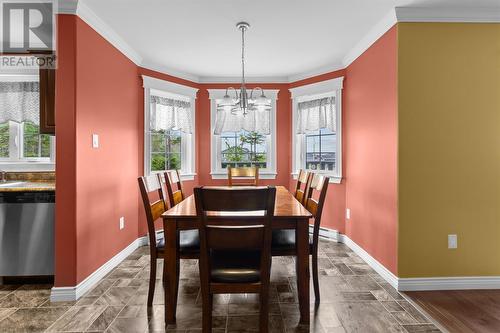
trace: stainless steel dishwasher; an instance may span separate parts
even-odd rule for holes
[[[54,274],[54,243],[55,193],[51,190],[41,192],[0,192],[0,276],[41,276]]]

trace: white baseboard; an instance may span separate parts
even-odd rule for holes
[[[338,241],[340,233],[336,230],[320,227],[319,236],[328,239]],[[313,232],[313,225],[310,225],[309,228],[310,234],[314,233]]]
[[[420,291],[443,290],[460,290],[483,289],[500,289],[500,276],[476,276],[472,277],[442,277],[420,278],[399,278],[398,289],[401,291]]]
[[[76,286],[64,287],[54,287],[51,289],[50,302],[73,301],[77,300],[93,287],[112,270],[121,263],[121,262],[138,248],[142,246],[148,245],[148,240],[147,236],[138,238],[96,270]]]
[[[385,280],[396,289],[400,291],[421,291],[444,290],[460,290],[483,289],[500,289],[500,276],[483,276],[461,277],[437,277],[415,278],[399,278],[374,258],[360,246],[347,236],[338,232],[338,231],[326,228],[320,228],[320,236],[337,241],[346,245],[358,255]]]
[[[385,280],[392,286],[396,289],[398,289],[398,277],[395,275],[360,246],[352,240],[347,236],[343,234],[339,234],[339,242],[343,243],[349,247],[354,252],[360,257],[374,270]]]

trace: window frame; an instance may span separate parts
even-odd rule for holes
[[[209,89],[210,109],[210,117],[211,153],[211,170],[210,174],[212,179],[227,179],[227,170],[221,168],[222,159],[221,158],[221,139],[220,135],[214,135],[214,130],[217,111],[217,101],[223,99],[226,89]],[[266,151],[267,158],[266,163],[267,167],[264,169],[259,169],[259,179],[275,179],[277,174],[276,169],[277,164],[276,157],[276,108],[279,90],[265,89],[266,96],[271,100],[270,123],[270,135],[267,136],[266,141]]]
[[[191,109],[192,133],[185,133],[181,131],[181,167],[180,174],[182,180],[193,180],[196,175],[195,165],[196,132],[195,128],[197,88],[190,87],[151,77],[143,75],[144,101],[144,153],[143,157],[144,161],[144,174],[149,175],[161,172],[159,171],[151,171],[150,156],[151,142],[149,133],[150,131],[150,97],[152,94],[164,97],[189,101],[191,105]]]
[[[20,123],[9,121],[9,158],[1,157],[0,158],[1,169],[5,171],[55,171],[55,136],[50,134],[50,157],[23,157],[24,151],[23,140],[24,142],[24,123]],[[21,73],[16,73],[0,74],[0,82],[39,82],[39,76],[37,70],[25,70]]]
[[[344,77],[338,77],[338,78],[289,89],[291,93],[292,105],[292,177],[297,180],[299,170],[302,169],[325,175],[330,177],[330,183],[341,183],[342,179],[342,159],[343,155],[342,144],[342,97],[343,81]],[[306,134],[296,134],[297,128],[298,103],[331,96],[335,97],[336,119],[337,128],[336,135],[336,153],[335,170],[306,170]]]

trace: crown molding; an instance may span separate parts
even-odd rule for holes
[[[451,23],[455,22],[472,23],[500,23],[500,4],[497,8],[493,7],[489,8],[485,7],[447,7],[436,8],[420,7],[395,7],[395,13],[397,18],[397,22],[436,22]]]
[[[140,67],[158,72],[165,74],[196,83],[200,83],[200,77],[194,74],[189,73],[180,71],[161,65],[150,62],[146,60],[143,60],[142,65],[141,63]]]
[[[369,48],[381,37],[397,23],[396,16],[394,9],[391,9],[368,33],[350,50],[344,58],[343,63],[344,68],[346,68],[352,63],[360,56]]]
[[[77,11],[78,4],[78,0],[59,0],[57,3],[58,7],[57,14],[68,14],[75,15]]]
[[[141,56],[128,44],[122,39],[120,35],[116,32],[93,12],[88,6],[81,1],[79,1],[77,6],[76,15],[84,21],[105,39],[122,53],[133,62],[137,65],[140,66],[143,60]]]
[[[210,83],[232,83],[237,84],[241,83],[241,77],[236,77],[232,76],[228,77],[220,76],[222,77],[212,76],[203,76],[199,78],[199,83],[209,84]],[[268,77],[245,77],[245,82],[248,83],[289,83],[288,77],[282,76],[270,76]]]
[[[333,63],[328,65],[324,66],[302,73],[288,76],[288,83],[292,83],[320,75],[340,70],[345,69],[345,66],[341,63]]]

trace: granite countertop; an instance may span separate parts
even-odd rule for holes
[[[55,191],[55,182],[28,181],[21,180],[15,181],[10,180],[4,183],[0,182],[0,192],[29,192],[50,191]]]

